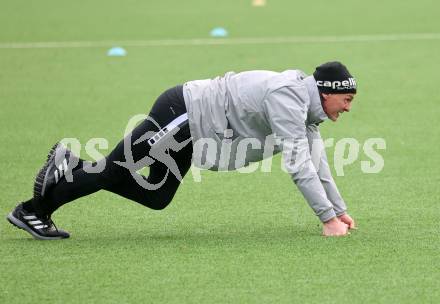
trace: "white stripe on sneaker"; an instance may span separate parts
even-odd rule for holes
[[[33,215],[29,216],[23,216],[24,219],[28,220],[37,219],[37,217]]]
[[[43,223],[39,220],[34,220],[36,221],[29,221],[28,223],[32,225],[36,225],[41,224]]]
[[[35,229],[40,229],[48,227],[47,225],[41,225],[37,226],[34,226]]]

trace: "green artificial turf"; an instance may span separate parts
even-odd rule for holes
[[[271,173],[257,172],[250,174],[202,172],[202,183],[196,183],[189,172],[171,205],[163,211],[153,211],[109,193],[100,192],[62,207],[53,217],[57,225],[71,232],[71,239],[51,242],[36,241],[4,220],[0,221],[0,303],[395,303],[438,303],[440,299],[440,202],[439,85],[440,39],[424,40],[322,43],[300,43],[181,46],[127,47],[128,56],[119,58],[105,56],[110,45],[87,48],[0,48],[0,215],[5,216],[20,201],[30,197],[35,174],[42,164],[51,145],[63,137],[77,137],[83,145],[92,137],[107,138],[110,150],[121,138],[131,115],[147,112],[156,98],[164,89],[188,80],[212,77],[230,70],[240,71],[254,69],[282,70],[299,67],[310,74],[319,63],[336,59],[344,61],[358,80],[359,91],[350,113],[345,113],[337,124],[327,122],[320,127],[323,137],[338,140],[346,137],[355,138],[362,146],[367,138],[378,137],[386,140],[386,150],[380,152],[385,162],[384,170],[377,174],[366,174],[361,171],[361,160],[369,160],[362,151],[357,161],[344,168],[345,175],[334,177],[360,229],[343,238],[322,238],[321,225],[287,175],[280,170],[280,158],[275,156]],[[10,43],[208,38],[211,28],[222,26],[228,29],[230,38],[440,33],[439,4],[434,1],[320,1],[307,2],[267,0],[267,7],[253,8],[250,1],[113,1],[43,1],[3,0],[0,11],[0,45]],[[332,163],[334,147],[326,150]]]

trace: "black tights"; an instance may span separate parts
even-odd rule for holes
[[[37,212],[46,215],[50,215],[61,206],[76,199],[93,193],[103,189],[114,193],[153,209],[159,210],[165,208],[172,200],[180,184],[180,180],[169,170],[168,166],[157,160],[149,166],[149,174],[147,178],[114,162],[126,162],[126,157],[124,151],[124,141],[123,139],[105,159],[91,165],[95,166],[105,161],[106,165],[104,170],[100,173],[86,173],[87,162],[80,160],[80,164],[72,173],[73,181],[69,182],[64,178],[52,189],[48,192],[44,200],[40,202],[34,201],[33,206]],[[127,136],[131,136],[130,142],[133,160],[136,162],[149,155],[151,147],[147,140],[134,144],[139,138],[148,132],[156,133],[159,129],[158,124],[162,128],[181,115],[187,112],[183,97],[183,86],[178,86],[164,92],[156,101],[147,119],[140,124]],[[186,174],[191,165],[192,155],[192,144],[190,139],[188,143],[178,151],[168,150],[167,154],[174,160],[182,177]],[[183,142],[191,137],[187,122],[173,137],[178,142]],[[134,179],[133,174],[137,174],[137,177],[151,185],[156,185],[163,182],[162,186],[155,189],[144,186]]]

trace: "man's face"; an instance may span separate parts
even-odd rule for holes
[[[336,121],[341,113],[350,111],[353,98],[355,94],[349,93],[347,94],[322,94],[324,98],[322,102],[323,110],[332,121]]]

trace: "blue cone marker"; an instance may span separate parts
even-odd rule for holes
[[[228,35],[228,34],[227,30],[221,27],[217,27],[210,31],[211,38],[212,37],[227,37]]]
[[[114,47],[110,49],[109,49],[107,53],[108,56],[116,56],[114,57],[126,56],[127,53],[125,49],[121,47]]]

